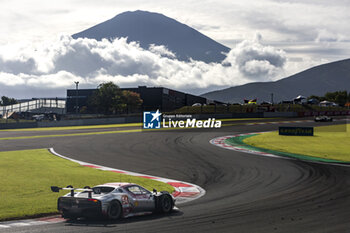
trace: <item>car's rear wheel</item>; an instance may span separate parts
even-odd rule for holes
[[[159,199],[159,211],[162,213],[167,213],[171,212],[174,206],[173,204],[172,197],[171,199],[170,195],[164,195],[160,196]]]
[[[108,208],[107,215],[108,218],[112,220],[114,220],[119,219],[122,215],[122,208],[121,204],[117,201],[112,201],[114,202],[111,202]]]

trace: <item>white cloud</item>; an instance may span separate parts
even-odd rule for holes
[[[176,58],[176,56],[173,52],[169,50],[163,45],[159,45],[151,44],[149,47],[149,51],[150,51],[158,55],[167,57],[172,58]]]
[[[16,89],[32,88],[36,90],[54,90],[64,94],[65,89],[74,87],[73,81],[80,81],[80,87],[95,87],[102,82],[112,81],[123,87],[143,85],[152,86],[164,86],[185,91],[193,91],[199,93],[216,88],[222,88],[247,83],[251,80],[264,81],[276,79],[281,75],[285,61],[285,53],[270,46],[263,46],[259,40],[244,41],[229,52],[225,61],[231,66],[215,63],[208,64],[200,61],[192,60],[188,62],[176,60],[174,54],[163,46],[151,46],[149,50],[144,50],[135,42],[127,43],[126,38],[116,39],[111,42],[107,40],[98,41],[91,39],[74,39],[69,36],[62,36],[56,40],[42,44],[32,44],[7,47],[0,47],[0,81],[1,85],[0,92],[15,93]]]
[[[133,1],[121,0],[116,1],[108,0],[95,1],[91,0],[63,0],[53,4],[49,1],[32,0],[34,1],[15,0],[0,2],[2,12],[0,19],[0,44],[5,45],[0,48],[0,94],[4,94],[21,96],[42,93],[47,96],[54,93],[61,96],[65,95],[64,88],[74,87],[72,80],[82,80],[82,87],[94,87],[102,80],[115,80],[118,84],[126,86],[145,85],[161,85],[186,90],[194,90],[198,93],[253,81],[275,80],[300,71],[313,65],[348,58],[350,51],[349,47],[350,35],[350,6],[348,0],[318,1],[288,0],[261,0],[239,1],[225,0],[219,1],[209,0],[197,1],[137,0]],[[73,41],[68,37],[64,37],[57,41],[50,40],[61,34],[73,34],[109,19],[120,13],[139,9],[160,13],[193,27],[208,36],[232,48],[227,59],[231,66],[225,66],[218,64],[205,64],[195,61],[185,63],[173,59],[177,56],[163,46],[150,47],[149,51],[141,50],[136,44],[126,45],[122,40],[111,43],[91,41]],[[257,31],[263,33],[265,41],[247,41]],[[43,81],[52,80],[58,84],[56,88]],[[283,54],[277,49],[264,45],[272,45],[282,49],[289,54]],[[55,88],[46,93],[45,87]],[[27,40],[26,44],[14,44]],[[37,92],[30,92],[27,87],[31,88]],[[38,41],[50,41],[43,44]]]
[[[281,72],[286,62],[286,55],[283,50],[277,49],[271,46],[265,46],[261,44],[262,36],[259,34],[257,34],[255,40],[247,40],[242,42],[229,52],[224,62],[228,64],[235,64],[240,72],[246,77],[255,81],[261,81],[274,80]]]

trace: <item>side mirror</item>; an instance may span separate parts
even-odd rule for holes
[[[60,188],[56,186],[51,186],[52,193],[53,192],[59,192]]]

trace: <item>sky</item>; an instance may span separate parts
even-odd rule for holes
[[[0,0],[0,96],[4,95],[17,98],[48,97],[65,97],[66,89],[75,87],[74,81],[80,81],[80,88],[95,88],[102,82],[112,81],[123,87],[133,87],[141,85],[154,86],[164,86],[191,93],[200,94],[210,91],[253,82],[275,81],[316,65],[349,58],[350,50],[350,0],[319,1],[303,0],[247,0],[243,1],[225,0],[216,1],[210,0],[195,1],[161,0],[104,0],[94,1],[90,0],[32,1],[16,0],[8,1]],[[207,64],[199,61],[178,61],[172,52],[161,46],[154,46],[146,50],[139,47],[137,43],[127,43],[125,39],[117,39],[113,41],[97,41],[85,39],[72,40],[71,35],[112,18],[120,12],[142,10],[161,13],[191,27],[232,49],[224,62]]]

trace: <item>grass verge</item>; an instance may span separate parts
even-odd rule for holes
[[[49,127],[33,128],[13,129],[2,129],[1,131],[25,131],[53,131],[72,130],[91,129],[111,128],[128,127],[133,127],[142,126],[142,123],[128,123],[124,124],[116,124],[98,125],[78,126],[71,126],[53,127]]]
[[[53,185],[60,186],[72,185],[75,187],[83,187],[87,185],[92,186],[109,182],[126,182],[137,183],[151,190],[155,188],[158,190],[165,190],[171,193],[175,190],[173,187],[167,184],[149,179],[104,171],[82,166],[76,163],[54,156],[46,149],[39,149],[35,150],[28,150],[4,152],[0,152],[0,220],[5,220],[26,218],[53,213],[57,213],[57,198],[65,193],[52,193],[49,187]]]
[[[314,136],[286,136],[278,135],[278,132],[272,132],[260,134],[256,136],[244,138],[243,143],[244,143],[254,147],[266,149],[279,152],[296,154],[297,155],[301,155],[330,160],[334,160],[346,162],[350,162],[350,124],[345,125],[337,125],[317,127],[314,128]]]

